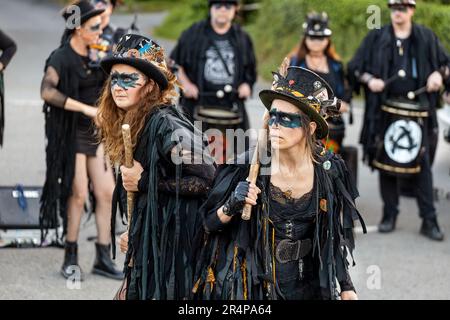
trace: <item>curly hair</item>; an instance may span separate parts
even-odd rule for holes
[[[139,94],[140,96],[138,105],[129,110],[124,110],[117,107],[113,99],[110,86],[111,80],[111,76],[109,76],[103,88],[101,96],[99,100],[97,116],[97,121],[99,130],[98,139],[104,144],[105,152],[113,166],[117,164],[124,164],[124,146],[121,128],[125,123],[130,125],[133,151],[149,116],[161,106],[173,104],[178,95],[175,87],[179,85],[176,76],[168,70],[162,70],[168,80],[168,87],[162,91],[157,83],[149,77],[147,82],[140,90]]]

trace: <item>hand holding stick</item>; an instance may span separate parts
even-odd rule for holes
[[[409,91],[407,94],[408,99],[413,100],[419,95],[425,92],[426,92],[427,88],[427,86],[425,86],[420,88],[415,91]]]
[[[384,81],[385,85],[385,87],[391,83],[395,81],[400,78],[404,78],[406,75],[406,74],[405,70],[401,69],[396,73],[396,74],[389,78]]]

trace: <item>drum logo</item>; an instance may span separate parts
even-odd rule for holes
[[[418,123],[414,121],[401,119],[394,122],[390,125],[386,131],[384,139],[384,145],[387,155],[394,161],[398,163],[405,164],[411,162],[417,158],[422,144],[422,130]]]

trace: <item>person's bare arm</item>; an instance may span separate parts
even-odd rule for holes
[[[96,108],[93,107],[68,97],[57,89],[59,81],[59,76],[56,70],[50,65],[47,69],[41,84],[41,95],[42,99],[53,106],[76,112],[80,112],[90,117],[95,117],[96,113]]]

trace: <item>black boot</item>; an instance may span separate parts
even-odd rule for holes
[[[421,228],[420,233],[430,239],[438,241],[442,241],[444,239],[444,235],[440,230],[437,220],[437,218],[432,218],[430,219],[423,219],[422,225]]]
[[[378,229],[380,233],[388,233],[394,231],[396,226],[396,217],[392,217],[388,216],[390,217],[383,217],[382,221],[381,222],[378,226]]]
[[[118,280],[122,280],[124,277],[124,273],[115,269],[116,267],[110,256],[110,245],[102,245],[96,242],[96,258],[92,273],[100,275],[110,278]]]
[[[78,264],[78,259],[77,248],[78,250],[77,242],[71,242],[65,241],[65,252],[64,261],[61,270],[62,275],[66,278],[70,278],[76,280],[77,276],[81,282],[84,278],[81,268]]]

